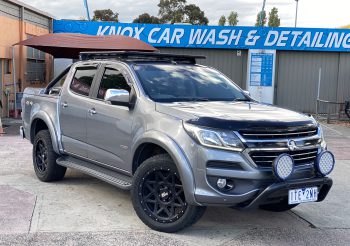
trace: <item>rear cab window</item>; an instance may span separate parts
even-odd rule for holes
[[[98,68],[96,67],[78,67],[73,77],[72,81],[70,85],[70,90],[79,95],[88,96],[89,96],[92,87],[92,83],[97,72]]]

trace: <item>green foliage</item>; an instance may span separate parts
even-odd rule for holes
[[[255,26],[258,27],[262,27],[266,25],[266,11],[261,11],[257,14],[257,18]]]
[[[196,25],[208,25],[209,21],[205,14],[197,5],[193,4],[186,5],[186,0],[160,0],[158,5],[159,9],[159,17],[162,23],[172,23],[170,24],[179,23],[190,23]]]
[[[269,13],[268,26],[271,27],[279,27],[280,25],[280,19],[278,15],[278,9],[275,7],[273,7]]]
[[[115,13],[110,9],[104,9],[102,10],[96,10],[94,11],[94,15],[92,19],[94,21],[110,21],[119,22],[119,18],[118,20],[119,13]]]
[[[183,22],[184,18],[184,13],[186,2],[186,0],[160,0],[159,5],[158,3],[159,11],[159,16],[162,22],[165,23],[171,23],[171,24]]]
[[[189,4],[191,5],[186,5],[184,10],[185,16],[185,21],[186,23],[190,23],[196,25],[208,25],[209,21],[207,17],[205,17],[205,13],[199,7],[194,4]]]
[[[156,24],[161,24],[161,20],[157,17],[153,16],[151,16],[147,13],[146,13],[139,15],[135,20],[134,18],[133,23],[139,23]]]
[[[227,19],[228,21],[228,25],[231,26],[236,26],[238,23],[239,22],[238,17],[238,13],[234,11],[231,11],[231,12]]]
[[[219,20],[218,25],[221,26],[225,26],[226,22],[226,17],[223,15],[222,15]]]

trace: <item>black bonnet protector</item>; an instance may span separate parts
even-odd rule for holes
[[[187,123],[199,126],[210,128],[214,128],[227,130],[240,131],[244,131],[246,130],[259,132],[268,130],[269,131],[277,132],[282,131],[284,132],[289,131],[294,132],[292,131],[297,131],[317,128],[317,126],[312,119],[308,120],[298,121],[283,121],[261,120],[244,120],[222,119],[214,117],[198,117],[200,118],[188,120]]]

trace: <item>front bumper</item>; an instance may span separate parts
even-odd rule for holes
[[[293,174],[288,181],[280,181],[274,176],[271,168],[257,168],[244,154],[240,153],[204,148],[199,148],[197,156],[197,166],[194,170],[196,185],[194,196],[198,205],[211,206],[231,206],[244,209],[255,208],[263,204],[272,203],[276,203],[284,199],[288,198],[288,190],[293,189],[317,186],[319,189],[319,196],[318,201],[322,201],[327,195],[332,185],[332,179],[325,177],[320,177],[312,164],[302,165],[296,167]],[[234,181],[234,188],[229,191],[220,190],[216,184],[217,178],[223,178]],[[212,166],[207,164],[214,161],[225,165]]]
[[[331,178],[325,177],[320,178],[315,178],[307,180],[296,180],[277,183],[274,183],[267,187],[261,192],[251,201],[236,205],[238,208],[249,209],[258,208],[260,204],[273,203],[269,200],[274,200],[279,198],[283,198],[288,196],[288,190],[292,189],[305,188],[316,186],[319,187],[319,191],[318,198],[317,202],[323,201],[326,197],[328,193],[332,186],[333,182]]]

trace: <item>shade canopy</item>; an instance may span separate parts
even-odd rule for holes
[[[50,54],[56,58],[70,58],[75,59],[79,58],[79,53],[85,51],[131,51],[154,52],[159,50],[146,43],[137,39],[131,37],[119,35],[101,36],[94,36],[81,34],[61,33],[53,33],[44,35],[33,37],[15,44],[18,45],[25,45],[42,51]]]

